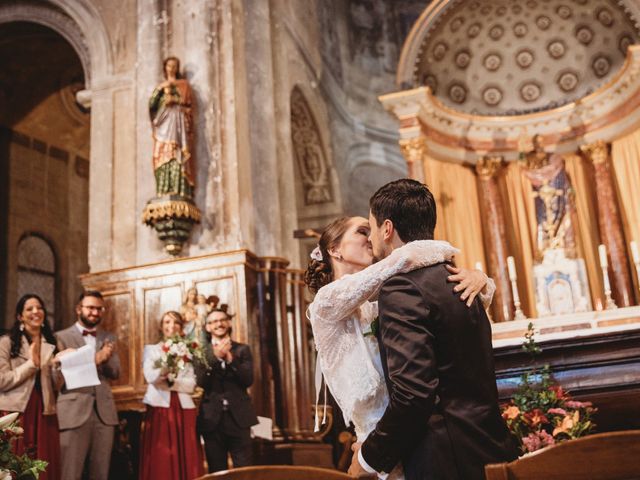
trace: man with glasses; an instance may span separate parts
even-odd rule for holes
[[[214,308],[207,317],[205,326],[206,340],[204,351],[208,366],[196,365],[196,372],[198,383],[204,391],[197,420],[198,432],[202,434],[205,442],[205,452],[210,473],[227,469],[229,453],[232,458],[234,467],[248,466],[252,464],[251,451],[250,427],[258,422],[247,388],[253,383],[253,365],[251,352],[249,346],[231,340],[231,317],[225,309]]]
[[[60,434],[62,465],[62,478],[66,480],[80,480],[87,456],[89,457],[88,466],[90,478],[94,480],[108,480],[108,475],[115,429],[119,421],[109,381],[119,378],[120,362],[115,347],[117,339],[114,335],[99,328],[105,309],[102,294],[97,291],[85,291],[80,296],[76,308],[76,322],[68,328],[56,333],[59,351],[91,345],[96,349],[95,360],[100,385],[68,390],[64,384],[57,400],[57,409]]]

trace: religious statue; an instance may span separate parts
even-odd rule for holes
[[[194,203],[195,173],[193,150],[194,130],[192,94],[189,84],[181,75],[179,58],[169,57],[163,62],[163,72],[165,80],[154,89],[149,102],[149,108],[153,141],[153,167],[157,197],[148,201],[143,214],[143,222],[156,230],[160,239],[164,242],[166,251],[172,255],[178,255],[182,250],[182,245],[188,238],[193,225],[200,222],[200,212]]]
[[[584,260],[577,257],[574,227],[575,223],[575,214],[574,193],[566,171],[564,158],[557,154],[550,154],[544,150],[542,136],[535,134],[527,151],[520,150],[520,157],[525,163],[524,175],[531,181],[537,223],[535,263],[533,269],[536,286],[536,306],[539,317],[585,311],[591,308]]]
[[[184,297],[183,302],[180,308],[180,313],[183,317],[188,309],[195,309],[196,304],[198,295],[198,290],[194,287],[190,287],[187,291]]]
[[[537,224],[537,255],[540,259],[547,250],[563,249],[568,257],[573,258],[576,254],[575,236],[573,224],[574,211],[574,195],[571,184],[566,172],[564,159],[558,154],[551,155],[544,151],[542,144],[543,138],[537,134],[533,138],[533,151],[526,153],[525,157],[526,163],[525,176],[530,180],[533,190]]]
[[[207,316],[209,312],[209,308],[206,300],[206,296],[202,294],[197,294],[197,302],[195,306],[196,311],[198,319],[198,324],[205,325]]]
[[[206,313],[203,314],[202,307],[206,310],[206,304],[201,303],[201,298],[204,299],[204,295],[199,294],[197,289],[194,287],[190,287],[187,291],[184,297],[183,302],[180,308],[180,312],[184,320],[183,333],[188,336],[193,336],[200,333],[206,322]]]
[[[181,77],[179,59],[175,57],[169,57],[164,61],[163,68],[165,80],[154,89],[149,102],[149,109],[153,133],[153,166],[156,183],[156,191],[158,196],[170,194],[188,198],[192,198],[195,184],[193,162],[193,130],[192,97],[191,89],[188,82]]]

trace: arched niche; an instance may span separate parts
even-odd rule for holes
[[[317,123],[310,106],[300,88],[294,87],[291,93],[290,101],[291,115],[291,135],[297,175],[297,182],[299,186],[299,197],[303,209],[317,207],[334,201],[334,186],[332,185],[330,167]]]
[[[0,23],[17,22],[19,21],[37,23],[53,29],[67,40],[77,52],[83,66],[87,88],[93,87],[99,79],[103,79],[111,74],[113,61],[107,33],[101,18],[96,8],[91,2],[83,0],[60,0],[38,1],[26,0],[28,1],[12,1],[0,3]]]

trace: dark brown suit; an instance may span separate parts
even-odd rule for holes
[[[484,479],[483,466],[488,463],[512,460],[517,456],[515,445],[500,415],[495,377],[490,323],[478,299],[469,309],[447,281],[448,272],[443,263],[391,277],[383,286],[379,296],[379,341],[390,401],[385,413],[362,446],[362,455],[366,462],[378,471],[390,471],[399,461],[403,462],[406,480],[428,479],[465,480]]]

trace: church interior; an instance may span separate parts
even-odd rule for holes
[[[106,305],[102,327],[116,335],[121,371],[111,387],[120,418],[114,441],[110,479],[138,478],[138,459],[146,383],[142,368],[144,346],[157,341],[157,324],[164,311],[179,310],[191,288],[233,311],[233,338],[252,348],[254,382],[249,391],[257,415],[273,421],[269,438],[253,438],[254,463],[310,466],[347,471],[354,436],[330,401],[327,422],[316,432],[315,347],[306,309],[313,299],[302,278],[322,228],[340,215],[369,217],[369,197],[386,182],[407,177],[424,182],[434,194],[439,214],[434,236],[459,248],[456,265],[485,272],[498,287],[489,308],[499,401],[509,403],[528,369],[549,365],[554,380],[576,400],[594,404],[594,434],[640,430],[640,17],[640,1],[623,0],[0,0],[0,308],[5,332],[12,328],[17,298],[32,291],[44,299],[53,331],[73,325],[76,299],[84,289],[101,291]],[[190,170],[180,178],[180,192],[165,188],[175,178],[158,138],[165,133],[153,100],[173,74],[190,98],[184,134],[191,151],[179,151]],[[531,323],[540,350],[534,358],[521,347]]]

